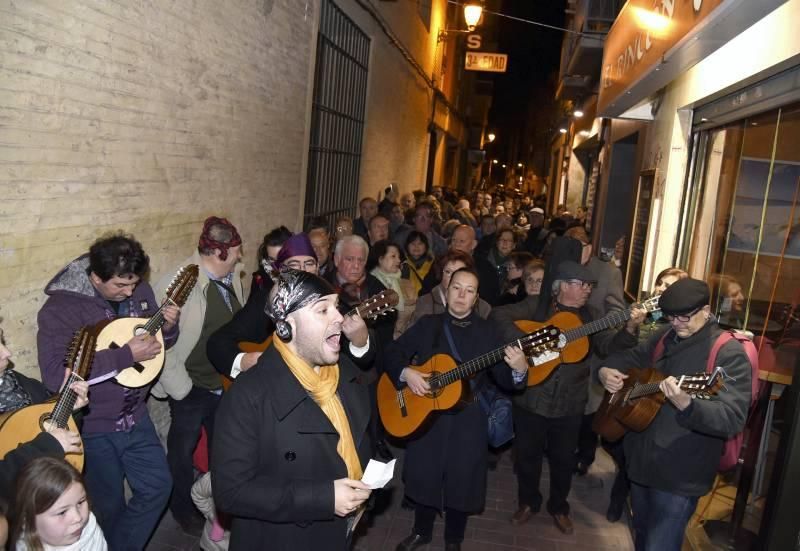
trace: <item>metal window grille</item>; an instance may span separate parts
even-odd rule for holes
[[[337,216],[354,214],[357,203],[368,72],[370,38],[331,0],[324,0],[321,4],[320,28],[317,44],[309,160],[304,216],[306,224],[313,217],[325,217],[331,228]]]

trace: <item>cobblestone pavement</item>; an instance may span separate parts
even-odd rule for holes
[[[501,453],[496,469],[489,472],[486,508],[481,515],[470,517],[462,551],[626,551],[634,549],[625,516],[619,523],[609,524],[604,517],[615,470],[612,460],[603,452],[598,449],[598,457],[586,476],[574,478],[570,500],[575,531],[573,535],[563,535],[554,525],[551,517],[543,511],[533,517],[526,525],[515,527],[509,523],[510,516],[516,509],[516,479],[513,471],[510,451]],[[411,532],[414,513],[401,507],[402,495],[401,466],[398,462],[395,480],[392,484],[384,511],[359,527],[354,547],[356,551],[392,551],[398,542]],[[147,549],[152,551],[198,550],[197,539],[184,535],[167,512]],[[443,549],[443,523],[437,519],[433,541],[425,551],[439,551]],[[541,484],[545,500],[549,484],[546,461]]]

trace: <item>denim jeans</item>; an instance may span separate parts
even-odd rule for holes
[[[110,551],[142,551],[156,527],[169,499],[172,483],[164,450],[159,441],[149,415],[145,415],[130,431],[87,434],[83,435],[85,459],[85,470],[84,479],[94,512],[107,540]],[[127,480],[132,492],[131,500],[125,502],[123,480]]]
[[[694,512],[698,501],[698,497],[686,497],[647,487],[631,482],[631,495],[635,536],[635,551],[680,551],[684,537],[686,527],[691,516]]]

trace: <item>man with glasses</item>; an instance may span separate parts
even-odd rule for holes
[[[610,393],[621,390],[627,369],[652,366],[667,376],[658,386],[667,399],[650,426],[640,433],[629,432],[623,440],[627,473],[630,480],[636,550],[681,550],[686,526],[700,497],[711,489],[725,440],[743,431],[750,401],[752,369],[742,344],[734,339],[721,346],[714,363],[725,372],[725,388],[708,400],[695,400],[679,387],[680,376],[705,372],[711,348],[723,332],[710,312],[708,285],[703,281],[687,278],[673,283],[660,297],[659,305],[670,325],[666,332],[659,332],[637,347],[611,356],[598,371],[598,379]],[[654,362],[655,348],[663,336],[663,351]]]
[[[550,377],[541,384],[529,387],[523,392],[513,397],[513,409],[519,508],[510,520],[513,525],[522,525],[541,509],[543,498],[539,489],[543,458],[547,449],[550,474],[550,494],[546,509],[553,517],[556,527],[565,534],[573,533],[568,498],[574,466],[574,454],[578,441],[579,430],[587,398],[587,389],[590,377],[590,356],[577,363],[559,365]],[[565,260],[556,267],[551,290],[554,299],[547,309],[547,320],[559,311],[575,313],[586,324],[594,319],[586,306],[596,280],[588,268],[572,260]],[[622,329],[605,331],[591,336],[592,352],[604,356],[611,352],[634,346],[637,342],[636,332],[645,315],[644,310],[635,309],[630,319]],[[530,296],[519,303],[493,309],[490,319],[499,322],[505,341],[523,336],[513,321],[535,319],[539,296]]]

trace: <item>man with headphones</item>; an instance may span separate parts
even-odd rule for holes
[[[312,273],[283,268],[272,275],[275,281],[267,306],[267,313],[275,324],[276,338],[252,368],[240,374],[235,385],[224,395],[217,414],[211,464],[213,493],[218,508],[232,516],[230,550],[262,548],[266,543],[274,550],[348,549],[350,531],[371,490],[360,481],[372,451],[367,429],[370,412],[369,399],[365,388],[355,381],[359,371],[348,357],[339,353],[343,318],[337,308],[339,297],[331,284]]]

